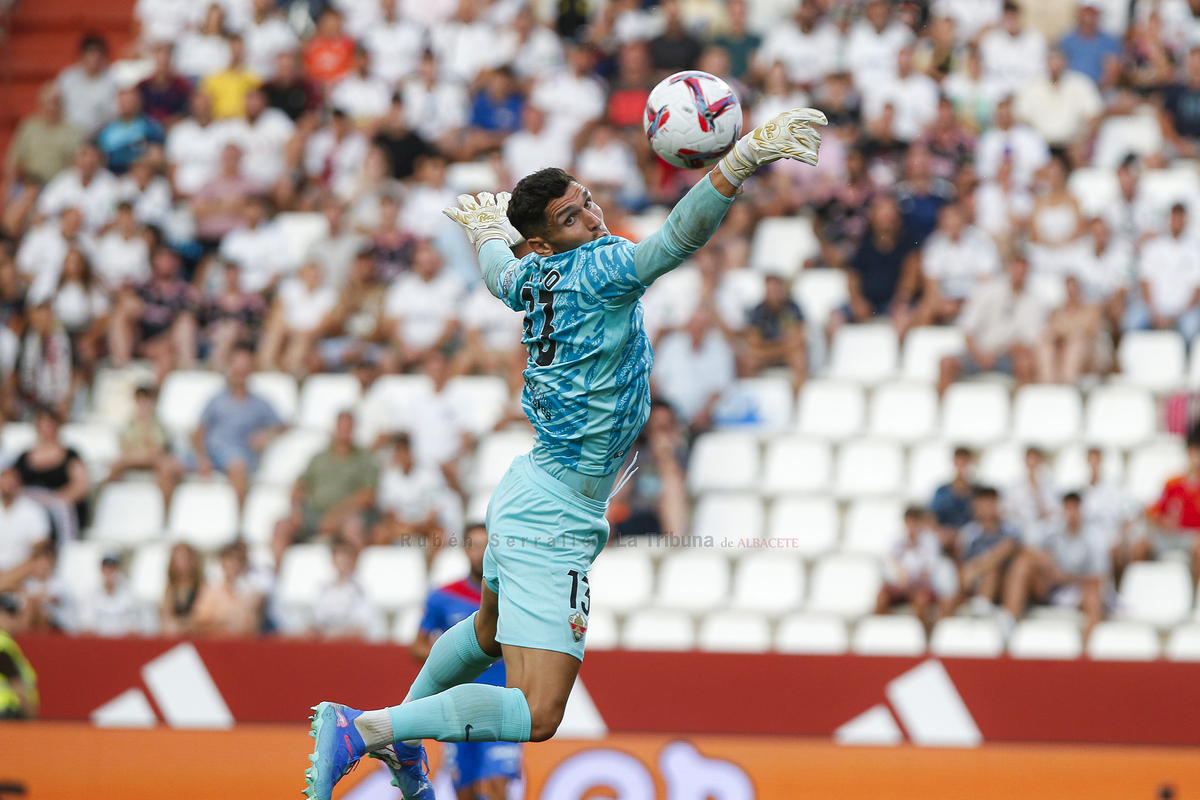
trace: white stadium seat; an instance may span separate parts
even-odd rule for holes
[[[362,398],[362,385],[354,375],[346,374],[315,374],[308,377],[301,388],[297,424],[301,427],[329,431],[333,430],[338,415],[343,412],[356,413],[358,405]]]
[[[423,602],[426,592],[426,574],[424,553],[418,548],[387,545],[365,547],[360,554],[355,575],[368,600],[381,610],[394,611],[404,606]]]
[[[1120,197],[1120,185],[1114,168],[1104,167],[1080,167],[1071,171],[1067,183],[1068,190],[1076,200],[1085,216],[1090,217],[1099,215]]]
[[[446,390],[460,399],[467,415],[466,424],[469,431],[475,435],[481,435],[492,430],[501,419],[509,402],[509,390],[503,378],[491,375],[481,376],[464,376],[452,377],[447,383]]]
[[[390,640],[396,644],[406,647],[411,646],[414,641],[419,630],[420,624],[424,615],[424,609],[420,606],[414,606],[402,610],[396,614],[390,632]]]
[[[9,422],[0,427],[0,463],[8,463],[16,459],[19,455],[33,446],[37,440],[37,435],[34,425],[29,422]]]
[[[617,614],[624,614],[649,604],[653,593],[654,567],[649,555],[644,548],[610,546],[601,552],[593,564],[588,575],[593,604],[598,608],[606,609]]]
[[[729,607],[735,610],[759,612],[771,616],[777,615],[798,609],[803,602],[804,590],[804,572],[800,562],[796,559],[776,552],[766,551],[747,555],[738,560],[734,570],[733,589]]]
[[[908,331],[904,340],[902,359],[902,377],[909,381],[935,382],[939,377],[941,359],[947,356],[954,356],[963,352],[965,347],[963,334],[958,328],[947,326],[918,326]]]
[[[1089,393],[1085,410],[1085,438],[1090,443],[1127,449],[1146,442],[1154,436],[1157,425],[1157,414],[1153,397],[1147,390],[1131,386],[1107,385],[1097,387]]]
[[[1116,168],[1128,155],[1148,156],[1159,152],[1163,145],[1161,126],[1156,116],[1147,114],[1132,114],[1121,116],[1113,116],[1106,119],[1100,126],[1097,133],[1092,160],[1093,166],[1111,169]]]
[[[1166,659],[1174,661],[1200,662],[1200,624],[1187,624],[1177,626],[1171,630],[1164,652]]]
[[[93,521],[89,536],[95,540],[118,543],[124,545],[134,545],[151,540],[163,533],[165,513],[162,492],[154,482],[125,481],[108,484],[102,487],[97,497],[93,515]]]
[[[1102,621],[1095,625],[1088,639],[1086,650],[1088,656],[1095,660],[1147,661],[1157,659],[1161,653],[1161,646],[1157,632],[1152,626],[1141,623],[1120,621]]]
[[[247,390],[268,402],[282,421],[287,424],[292,423],[296,417],[299,391],[296,379],[292,375],[282,372],[258,372],[250,375],[247,381]]]
[[[1077,659],[1083,652],[1082,637],[1077,624],[1073,621],[1057,619],[1026,619],[1017,623],[1009,639],[1008,648],[1010,655],[1015,658],[1026,659]]]
[[[710,491],[734,491],[752,489],[759,481],[760,444],[752,434],[735,432],[713,432],[700,435],[694,442],[688,465],[687,481],[689,490],[694,494]]]
[[[291,490],[283,486],[267,484],[256,484],[249,490],[244,506],[241,519],[241,532],[250,544],[269,544],[276,524],[291,512]]]
[[[774,541],[787,540],[793,545],[789,551],[809,559],[836,549],[839,536],[839,512],[833,499],[826,495],[808,496],[783,496],[773,502],[771,509],[767,534]]]
[[[846,271],[841,269],[818,268],[802,270],[795,278],[792,294],[794,300],[800,307],[808,324],[821,328],[825,325],[832,311],[846,304],[849,299]]]
[[[1075,442],[1059,449],[1053,458],[1053,471],[1055,486],[1077,488],[1090,482],[1091,471],[1087,461],[1087,446]],[[1102,448],[1103,457],[1101,469],[1103,479],[1119,482],[1123,478],[1124,456],[1119,449]]]
[[[312,543],[310,544],[294,544],[285,551],[280,563],[276,593],[278,601],[285,606],[302,607],[312,607],[321,588],[331,582],[336,576],[329,546],[324,544]]]
[[[1126,488],[1133,499],[1140,503],[1150,503],[1158,498],[1167,480],[1184,472],[1187,466],[1185,448],[1181,440],[1172,439],[1157,442],[1138,448],[1131,453],[1126,474]]]
[[[1004,638],[999,626],[991,619],[960,617],[948,617],[942,619],[935,625],[930,638],[930,651],[935,656],[946,657],[993,658],[1004,652]]]
[[[329,235],[329,221],[325,215],[317,212],[283,212],[275,215],[274,222],[287,248],[285,256],[289,266],[294,269],[302,263],[312,245]]]
[[[723,429],[733,429],[765,434],[777,433],[786,429],[791,422],[794,404],[794,394],[790,381],[781,377],[758,377],[739,380],[727,389],[714,409],[713,416],[716,427]]]
[[[749,540],[763,538],[764,516],[762,502],[755,493],[711,493],[703,496],[696,505],[693,519],[692,534],[701,538],[712,537],[715,546],[720,546],[725,539],[730,539],[734,546],[750,546]]]
[[[782,653],[797,654],[844,654],[849,648],[849,638],[845,624],[842,620],[832,616],[808,614],[793,614],[781,620],[776,631],[774,649]]]
[[[870,439],[847,442],[839,448],[835,468],[834,491],[837,496],[843,498],[899,494],[903,487],[904,458],[902,449],[894,443]]]
[[[814,232],[812,220],[806,217],[771,217],[760,221],[754,231],[749,259],[750,267],[758,271],[790,278],[800,272],[806,260],[818,254],[819,244]]]
[[[290,487],[304,471],[313,457],[329,446],[329,433],[324,431],[301,429],[292,429],[284,432],[273,440],[263,452],[255,478],[256,483]]]
[[[729,591],[730,576],[729,563],[725,557],[709,549],[692,551],[686,550],[669,553],[660,563],[658,588],[654,605],[660,608],[684,611],[691,613],[701,613],[719,608],[725,604]]]
[[[123,427],[133,418],[136,407],[135,390],[141,386],[151,386],[156,382],[152,368],[136,362],[122,368],[102,367],[97,369],[91,388],[91,408],[93,416],[108,423]]]
[[[1080,430],[1082,417],[1082,405],[1079,392],[1074,386],[1052,385],[1028,385],[1017,389],[1013,401],[1013,436],[1020,442],[1046,448],[1055,448],[1075,438]]]
[[[60,439],[65,446],[75,449],[88,467],[93,476],[101,479],[107,475],[107,468],[120,457],[120,440],[117,428],[110,424],[101,422],[91,423],[67,423],[60,428]]]
[[[1186,565],[1172,561],[1156,562],[1137,562],[1129,565],[1123,574],[1120,589],[1119,617],[1166,628],[1183,621],[1192,610],[1193,589],[1192,578]]]
[[[1200,178],[1194,165],[1144,170],[1139,177],[1135,202],[1136,206],[1152,226],[1166,229],[1168,222],[1171,208],[1178,203],[1184,204],[1194,214],[1200,204]]]
[[[813,567],[808,611],[833,614],[844,617],[859,617],[871,612],[874,608],[881,582],[880,566],[877,559],[855,555],[837,554],[824,556]]]
[[[160,388],[157,404],[157,417],[170,434],[177,436],[190,434],[199,424],[201,416],[208,402],[225,388],[225,378],[217,372],[177,370],[166,374]]]
[[[771,495],[825,491],[828,487],[832,473],[832,448],[828,443],[816,439],[794,436],[773,438],[767,446],[760,489],[764,494]]]
[[[202,550],[214,551],[234,540],[238,532],[238,506],[236,494],[229,484],[220,482],[181,483],[172,496],[168,519],[168,528],[173,539],[185,541]]]
[[[834,335],[830,350],[828,377],[864,384],[877,384],[892,378],[897,370],[899,343],[894,328],[884,324],[863,324],[859,325],[845,325],[838,329]]]
[[[134,595],[140,603],[157,607],[162,602],[167,585],[169,557],[171,546],[162,542],[140,544],[134,552],[130,560],[128,572],[129,586]]]
[[[846,514],[842,550],[846,552],[860,553],[882,558],[888,554],[903,534],[903,507],[899,500],[874,498],[853,501]]]
[[[588,619],[588,627],[586,633],[586,647],[588,651],[595,650],[610,650],[619,647],[619,627],[615,615],[608,611],[592,607]]]
[[[953,479],[953,447],[946,441],[927,441],[915,444],[910,451],[907,469],[906,497],[911,501],[924,505],[929,503],[936,489]]]
[[[695,626],[690,616],[682,612],[656,609],[645,609],[632,614],[625,620],[621,633],[621,643],[625,649],[638,650],[680,651],[693,649],[695,642]]]
[[[446,183],[454,192],[476,194],[483,192],[496,192],[500,187],[500,180],[494,167],[486,161],[473,161],[471,162],[456,162],[448,165],[446,169]]]
[[[760,653],[768,651],[771,646],[771,638],[770,627],[765,617],[759,614],[743,611],[718,611],[704,617],[700,623],[697,639],[698,649],[710,652],[727,652]]]
[[[1002,489],[1017,482],[1026,474],[1025,457],[1026,447],[1015,441],[1010,440],[993,444],[981,451],[977,473],[979,480],[991,487]]]
[[[1178,388],[1184,381],[1185,357],[1185,344],[1181,336],[1173,330],[1156,330],[1152,331],[1129,331],[1122,335],[1117,354],[1117,359],[1121,371],[1113,379],[1158,392],[1166,392]]]
[[[489,491],[498,485],[516,457],[529,452],[533,449],[534,441],[532,433],[524,430],[506,430],[483,437],[477,447],[472,488],[476,491]]]
[[[470,570],[470,562],[465,552],[459,547],[444,547],[435,554],[429,567],[428,584],[431,589],[447,585],[468,577]]]
[[[803,434],[829,439],[839,440],[858,435],[863,430],[866,404],[863,389],[853,384],[839,381],[809,380],[803,386],[799,395],[797,409],[797,431]]]
[[[107,550],[101,543],[92,541],[68,540],[59,546],[56,569],[57,573],[62,579],[73,597],[78,601],[98,591],[102,582],[100,563]]]
[[[868,432],[870,436],[897,440],[903,443],[914,443],[930,438],[936,429],[939,402],[934,386],[924,383],[892,383],[878,387],[873,393],[869,413]]]
[[[926,638],[923,626],[915,617],[904,615],[867,616],[857,623],[851,641],[851,652],[861,655],[917,656],[926,651]]]
[[[950,442],[972,446],[980,446],[1000,439],[1007,435],[1009,423],[1009,391],[1002,385],[986,382],[958,382],[948,387],[942,401],[942,425],[941,436]]]
[[[374,381],[363,397],[359,406],[356,438],[361,445],[372,446],[380,434],[394,432],[403,428],[402,424],[413,404],[432,392],[433,383],[428,376],[421,374],[407,375],[384,375]]]

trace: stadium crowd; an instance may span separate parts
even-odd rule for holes
[[[470,243],[441,213],[462,189],[502,189],[539,167],[566,166],[593,191],[613,234],[639,239],[703,172],[674,169],[652,155],[641,127],[647,93],[666,74],[695,67],[724,77],[741,97],[748,130],[784,108],[813,105],[830,117],[817,168],[782,161],[752,178],[713,240],[686,270],[692,291],[666,279],[645,294],[645,320],[656,349],[654,411],[639,444],[641,470],[609,512],[617,536],[689,530],[688,456],[694,438],[731,420],[723,401],[740,378],[785,376],[795,398],[844,326],[884,322],[902,338],[920,326],[957,328],[966,348],[940,358],[937,392],[967,377],[1009,375],[1007,385],[1098,383],[1117,370],[1116,349],[1128,331],[1175,329],[1188,343],[1200,330],[1200,195],[1163,199],[1144,190],[1143,174],[1195,170],[1200,141],[1200,8],[1183,0],[1136,0],[1116,28],[1093,0],[1025,3],[978,0],[754,3],[692,0],[558,4],[552,16],[519,0],[308,0],[285,5],[274,0],[137,0],[134,51],[113,55],[103,38],[89,37],[16,134],[4,165],[0,232],[0,421],[34,423],[35,441],[0,472],[0,621],[15,629],[242,634],[280,629],[367,636],[382,625],[355,581],[355,563],[364,545],[422,543],[427,560],[462,531],[471,506],[467,476],[478,440],[450,386],[455,376],[498,375],[514,399],[522,386],[521,320],[482,287]],[[1087,485],[1056,485],[1044,452],[1029,448],[1021,481],[994,489],[975,480],[970,449],[954,452],[955,478],[908,511],[877,602],[880,614],[902,603],[929,625],[961,606],[1014,623],[1031,601],[1078,605],[1090,627],[1113,610],[1116,583],[1129,563],[1176,552],[1200,575],[1200,442],[1189,442],[1187,475],[1169,482],[1157,504],[1144,510],[1104,472],[1102,450],[1089,450]],[[87,536],[96,490],[114,481],[153,479],[168,506],[182,485],[223,475],[243,507],[264,452],[289,424],[251,381],[259,373],[354,375],[364,392],[388,375],[427,375],[430,389],[408,413],[363,435],[348,408],[336,416],[328,445],[310,458],[270,530],[270,559],[255,558],[242,538],[220,548],[218,570],[190,543],[173,544],[162,605],[148,624],[127,583],[122,553],[106,553],[96,592],[78,604],[55,570],[56,544]],[[278,619],[274,571],[294,542],[331,541],[336,575],[299,628]],[[60,426],[95,415],[102,373],[136,373],[117,455],[99,472],[62,439]],[[174,371],[219,371],[228,381],[182,440],[162,426],[157,392]],[[811,220],[816,245],[803,263],[748,268],[757,226],[777,218]],[[792,280],[812,268],[844,274],[846,294],[820,319],[800,302]],[[1114,171],[1117,188],[1101,207],[1080,202],[1078,187],[1101,170]],[[522,426],[518,401],[510,400],[495,429]],[[1139,133],[1121,139],[1112,119]]]

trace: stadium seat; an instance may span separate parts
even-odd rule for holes
[[[760,221],[754,231],[749,259],[750,268],[769,274],[776,274],[789,279],[802,270],[805,262],[819,253],[819,244],[814,232],[812,220],[806,217],[769,217]]]
[[[482,438],[476,450],[473,478],[471,484],[474,491],[490,491],[498,485],[516,457],[529,452],[534,448],[533,434],[525,430],[507,430],[487,435]]]
[[[655,606],[664,609],[685,611],[691,613],[702,613],[723,607],[729,594],[730,572],[728,560],[719,553],[706,549],[702,550],[685,550],[669,553],[660,563],[658,587],[655,598]]]
[[[1087,462],[1087,448],[1084,444],[1073,443],[1059,449],[1053,458],[1053,471],[1055,484],[1060,487],[1082,487],[1090,481],[1091,472]],[[1102,466],[1102,478],[1119,482],[1123,477],[1124,455],[1119,449],[1102,448],[1103,457]]]
[[[330,232],[328,218],[323,214],[316,212],[283,212],[275,215],[274,222],[287,246],[286,259],[293,268],[298,267],[304,260],[313,244],[328,236]]]
[[[617,648],[619,644],[619,627],[615,616],[607,610],[592,608],[588,618],[588,627],[586,633],[586,650],[609,650]]]
[[[963,617],[946,617],[937,622],[931,634],[929,647],[932,654],[941,657],[991,658],[999,656],[1004,650],[1004,639],[999,626],[991,619]]]
[[[764,526],[762,502],[755,493],[711,493],[703,496],[696,505],[693,518],[692,533],[702,538],[712,537],[714,545],[719,546],[725,539],[729,539],[735,547],[754,547],[753,540],[762,539]]]
[[[844,325],[836,331],[831,344],[827,377],[871,385],[880,383],[893,377],[897,369],[899,344],[895,331],[890,325],[880,324]]]
[[[861,655],[920,656],[926,649],[926,638],[923,626],[915,617],[904,615],[874,615],[863,618],[856,626],[851,641],[851,652]]]
[[[936,489],[953,478],[953,447],[946,441],[927,441],[915,444],[910,451],[907,469],[906,497],[911,501],[924,505],[929,503]]]
[[[1009,424],[1009,394],[1007,389],[999,384],[986,382],[958,383],[948,387],[942,401],[942,425],[941,436],[951,442],[971,446],[981,446],[998,440],[1007,435]]]
[[[804,572],[799,560],[775,552],[765,551],[748,554],[739,559],[734,570],[733,589],[729,607],[734,610],[759,612],[772,617],[798,609],[802,604],[804,593]]]
[[[391,612],[407,605],[420,603],[425,599],[426,575],[424,552],[418,547],[387,546],[367,546],[360,553],[355,575],[368,600],[381,610]]]
[[[822,329],[827,322],[831,312],[848,303],[849,297],[846,272],[841,269],[818,268],[802,270],[795,278],[792,294],[794,301],[800,306],[806,321],[811,325]]]
[[[163,599],[167,584],[170,545],[163,542],[153,542],[139,545],[132,555],[129,563],[128,576],[130,589],[139,602],[148,606],[152,606],[157,610]]]
[[[1129,331],[1122,335],[1117,354],[1121,372],[1113,376],[1113,380],[1140,387],[1161,393],[1176,389],[1183,383],[1185,366],[1185,344],[1181,336],[1173,330],[1157,330],[1153,331]]]
[[[1071,171],[1067,183],[1067,188],[1078,203],[1083,214],[1088,217],[1100,215],[1114,202],[1120,198],[1120,185],[1114,168],[1105,167],[1080,167]]]
[[[679,611],[669,611],[657,609],[644,609],[633,613],[625,620],[621,633],[621,641],[623,648],[631,650],[681,651],[693,649],[695,645],[695,627],[689,615]]]
[[[93,416],[112,425],[125,426],[134,415],[136,404],[134,393],[139,386],[149,386],[154,384],[155,378],[152,370],[138,363],[134,363],[122,368],[102,367],[96,370],[91,389],[91,408]]]
[[[156,415],[168,433],[177,437],[188,436],[199,424],[200,418],[208,402],[225,388],[225,378],[217,372],[176,370],[168,373],[164,378],[159,391]]]
[[[767,446],[760,486],[762,492],[767,495],[824,491],[828,488],[832,471],[832,449],[828,443],[820,440],[795,436],[773,438]]]
[[[102,581],[100,564],[103,557],[109,550],[100,542],[81,540],[68,540],[59,546],[56,569],[74,599],[78,601],[98,591]]]
[[[1120,588],[1119,617],[1165,628],[1184,621],[1192,611],[1193,585],[1189,569],[1186,565],[1173,561],[1136,562],[1128,566],[1122,577]]]
[[[1165,228],[1170,214],[1170,209],[1177,203],[1183,203],[1191,213],[1195,213],[1200,205],[1200,178],[1194,165],[1145,170],[1139,175],[1135,205],[1146,218]]]
[[[319,373],[310,376],[305,380],[300,393],[297,423],[299,427],[328,431],[332,431],[338,414],[348,411],[355,414],[362,397],[362,387],[357,377],[349,374],[337,374]]]
[[[1103,621],[1095,625],[1088,639],[1086,650],[1088,656],[1095,660],[1144,661],[1157,659],[1161,653],[1161,647],[1158,635],[1154,628],[1142,623],[1119,621]]]
[[[694,495],[709,491],[732,491],[752,489],[759,481],[760,446],[753,434],[736,432],[712,432],[700,435],[694,442],[688,465],[687,479],[689,491]]]
[[[651,206],[637,215],[631,215],[626,219],[637,241],[645,238],[658,231],[662,226],[669,215],[669,210],[662,205]]]
[[[491,375],[469,376],[464,375],[452,378],[447,382],[446,391],[460,399],[467,414],[466,424],[469,432],[477,436],[491,431],[501,419],[509,402],[509,390],[503,378]]]
[[[465,509],[464,520],[470,521],[485,520],[488,506],[492,493],[491,489],[474,493],[470,495]]]
[[[762,301],[765,295],[765,274],[749,269],[740,268],[724,271],[718,284],[716,302],[718,312],[723,321],[737,329],[741,329],[745,324],[749,312]],[[700,295],[703,289],[703,278],[697,284],[693,300],[692,311],[699,303]]]
[[[1072,621],[1056,619],[1026,619],[1017,623],[1009,640],[1008,647],[1009,653],[1012,657],[1022,659],[1077,659],[1083,652],[1082,638],[1077,624]]]
[[[1108,117],[1100,126],[1097,133],[1091,164],[1096,167],[1115,169],[1128,155],[1147,156],[1157,153],[1162,149],[1163,143],[1161,126],[1156,116],[1147,114],[1132,114],[1128,115]]]
[[[923,382],[936,382],[940,374],[940,363],[942,358],[959,354],[965,349],[963,334],[959,329],[949,326],[918,326],[908,331],[904,340],[902,356],[902,376],[905,380]]]
[[[1149,441],[1154,435],[1157,427],[1156,410],[1153,397],[1146,390],[1133,386],[1105,385],[1094,388],[1089,394],[1085,411],[1085,438],[1089,443],[1127,449]]]
[[[1168,660],[1175,661],[1200,662],[1200,624],[1187,624],[1177,626],[1171,630],[1163,653]]]
[[[172,496],[168,518],[168,529],[173,539],[185,541],[202,550],[214,551],[232,541],[238,533],[238,504],[235,492],[229,484],[221,482],[197,482],[180,484]]]
[[[383,375],[373,382],[360,403],[356,436],[359,443],[368,446],[373,445],[380,434],[400,430],[412,404],[431,393],[433,384],[427,375]]]
[[[598,555],[588,574],[593,604],[598,608],[607,609],[617,614],[625,614],[648,605],[653,594],[654,567],[649,555],[643,547],[608,547]]]
[[[321,588],[331,582],[336,576],[329,546],[324,544],[312,543],[308,544],[294,544],[285,551],[279,566],[276,596],[279,603],[285,606],[305,608],[313,604]]]
[[[775,434],[787,429],[793,417],[794,395],[790,381],[782,377],[758,377],[738,380],[725,393],[713,411],[714,424],[721,429],[733,429],[763,434]]]
[[[781,619],[775,635],[774,648],[778,652],[792,654],[824,654],[833,655],[845,653],[849,647],[849,639],[845,623],[836,617],[810,614],[794,614]]]
[[[835,465],[834,493],[841,498],[899,494],[903,487],[904,458],[902,449],[894,443],[870,439],[847,442],[839,448]]]
[[[270,544],[276,524],[291,512],[291,490],[283,486],[268,484],[256,484],[249,490],[242,513],[240,531],[250,544]]]
[[[90,472],[95,479],[101,480],[107,476],[109,466],[120,457],[120,442],[118,429],[113,425],[102,422],[90,423],[67,423],[60,428],[60,438],[65,446],[75,449],[88,467]]]
[[[477,194],[481,192],[495,192],[501,187],[500,180],[495,169],[490,163],[483,161],[473,161],[471,162],[456,162],[448,165],[446,169],[446,185],[454,191],[460,193]]]
[[[33,447],[37,440],[37,435],[34,425],[29,422],[9,422],[0,427],[0,463],[8,463],[16,459],[20,454]]]
[[[1020,480],[1026,474],[1025,455],[1026,447],[1015,441],[1009,440],[990,445],[980,453],[977,474],[980,481],[989,486],[1002,489]]]
[[[771,508],[767,535],[774,540],[788,540],[793,546],[789,550],[799,556],[811,558],[830,552],[837,547],[840,526],[838,509],[833,499],[826,495],[808,496],[784,496],[775,500]]]
[[[938,409],[938,399],[934,387],[926,383],[892,383],[878,387],[873,393],[870,405],[868,432],[871,436],[899,441],[906,444],[919,442],[932,436],[936,428]]]
[[[152,540],[163,533],[165,512],[162,492],[155,483],[140,481],[124,481],[104,485],[99,492],[93,512],[93,520],[89,535],[91,539],[129,546]]]
[[[429,569],[428,584],[431,589],[440,587],[463,579],[469,576],[470,568],[470,562],[465,552],[460,547],[444,547],[435,554]]]
[[[282,372],[258,372],[250,375],[247,381],[247,387],[250,392],[259,396],[268,402],[282,421],[286,424],[291,424],[296,418],[299,391],[296,379],[292,375]]]
[[[255,478],[256,483],[287,487],[289,488],[307,467],[313,456],[325,449],[329,446],[329,433],[324,431],[300,429],[292,429],[284,432],[273,440],[263,452]]]
[[[771,647],[771,638],[770,627],[766,618],[757,613],[742,611],[718,611],[704,617],[700,623],[697,639],[698,649],[709,652],[727,652],[758,653],[767,652]]]
[[[395,616],[390,631],[390,640],[394,643],[408,648],[414,642],[424,615],[424,609],[420,606],[414,606],[400,610]]]
[[[1126,473],[1126,488],[1133,499],[1140,503],[1151,503],[1158,498],[1167,480],[1186,471],[1186,456],[1184,444],[1181,440],[1171,439],[1157,442],[1140,447],[1131,452]]]
[[[1013,399],[1013,437],[1023,444],[1030,444],[1045,448],[1054,448],[1073,440],[1081,429],[1082,405],[1079,392],[1074,386],[1056,385],[1029,385],[1018,388]]]
[[[1026,290],[1032,298],[1040,304],[1042,308],[1049,309],[1057,308],[1065,302],[1066,296],[1065,278],[1061,272],[1040,271],[1035,268],[1030,273],[1027,279],[1027,286]]]
[[[866,403],[862,389],[854,384],[839,381],[811,380],[804,384],[799,394],[797,409],[797,431],[802,434],[828,439],[839,440],[858,435],[863,429]]]
[[[850,618],[862,616],[873,611],[881,582],[880,565],[876,559],[857,555],[836,554],[824,556],[815,563],[811,580],[810,599],[807,607],[809,611],[832,614]]]
[[[892,551],[894,545],[903,536],[903,506],[899,500],[875,498],[854,501],[850,505],[845,517],[842,551],[858,553],[882,558]]]

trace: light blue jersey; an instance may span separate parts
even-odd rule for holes
[[[648,418],[650,406],[649,378],[654,356],[643,326],[641,296],[654,279],[684,262],[710,238],[731,203],[705,177],[679,202],[662,229],[638,244],[611,235],[547,258],[532,254],[518,261],[501,241],[485,242],[480,259],[488,289],[511,308],[525,312],[523,341],[529,352],[522,399],[525,412],[534,426],[538,447],[564,467],[592,477],[614,474]]]

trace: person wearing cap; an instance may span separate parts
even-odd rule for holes
[[[103,556],[100,567],[102,585],[83,600],[80,610],[80,631],[106,637],[120,637],[140,632],[140,612],[137,601],[126,580],[120,553],[110,552]]]

